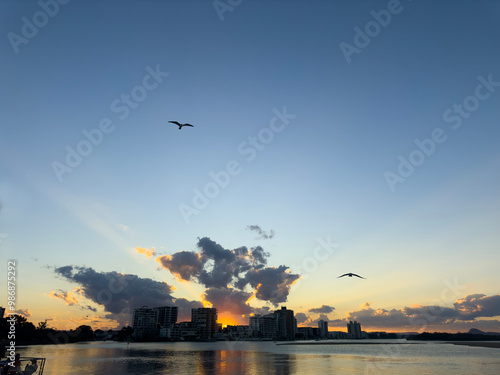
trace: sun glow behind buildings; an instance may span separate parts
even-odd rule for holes
[[[223,329],[229,325],[238,325],[238,322],[230,316],[226,315],[219,317],[217,322],[221,324],[222,324]]]

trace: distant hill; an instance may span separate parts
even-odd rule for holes
[[[478,335],[485,335],[496,336],[500,336],[500,333],[498,332],[484,332],[478,329],[472,328],[467,333],[467,334]]]

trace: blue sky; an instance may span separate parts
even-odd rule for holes
[[[176,286],[175,297],[198,301],[205,287],[198,282],[181,282],[156,262],[137,253],[135,248],[156,249],[156,256],[196,250],[199,237],[209,237],[226,249],[262,246],[269,254],[269,267],[287,266],[303,278],[290,287],[286,305],[300,313],[326,304],[336,308],[329,316],[332,323],[358,311],[367,302],[379,309],[402,309],[413,304],[424,306],[436,304],[448,282],[458,279],[462,288],[455,299],[482,293],[498,309],[496,314],[476,318],[490,323],[462,322],[438,328],[452,329],[460,324],[492,329],[500,316],[498,264],[499,164],[500,53],[497,47],[499,6],[495,1],[411,1],[324,1],[220,2],[233,9],[219,15],[213,2],[151,1],[71,1],[65,4],[46,1],[54,16],[44,16],[40,3],[8,1],[1,2],[1,55],[0,222],[2,263],[18,260],[18,309],[29,309],[33,321],[51,319],[62,327],[83,318],[88,312],[48,296],[51,291],[67,292],[82,286],[57,277],[53,268],[72,265],[135,275]],[[209,174],[224,171],[231,160],[238,170],[195,216],[183,217],[179,207],[192,204],[196,189],[203,192],[213,181]],[[53,164],[66,165],[67,152],[88,139],[81,132],[97,129],[104,120],[112,130],[87,152],[76,165],[58,177]],[[331,238],[339,247],[312,271],[304,273],[304,260],[314,256],[318,238]],[[412,154],[417,164],[408,175],[399,176],[400,156],[407,162]],[[431,139],[436,131],[441,134],[425,156],[414,141]],[[249,224],[276,233],[272,239],[259,239]],[[360,48],[356,28],[373,35],[366,46]],[[346,271],[365,275],[367,280],[335,279]],[[46,23],[28,38],[26,21]],[[94,301],[96,321],[103,321],[105,307]],[[358,50],[347,58],[340,46],[343,42]],[[179,131],[168,119],[195,124]],[[285,111],[290,117],[273,121],[282,131],[272,130],[271,120]],[[375,312],[361,321],[368,327]],[[260,146],[252,146],[249,137],[257,137]],[[387,172],[400,181],[387,183]],[[267,302],[252,300],[252,305],[263,306]],[[455,300],[440,300],[451,308]],[[374,14],[388,24],[381,27]],[[128,106],[122,94],[132,96]],[[78,294],[82,306],[85,294]]]

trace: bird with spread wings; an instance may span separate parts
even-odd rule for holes
[[[351,277],[355,276],[359,278],[365,279],[367,278],[365,278],[353,273],[348,273],[344,274],[338,277],[339,278],[346,276]]]
[[[194,127],[194,126],[188,123],[182,124],[178,123],[180,122],[174,121],[169,121],[169,123],[172,123],[178,126],[179,126],[179,131],[183,126],[187,126]]]

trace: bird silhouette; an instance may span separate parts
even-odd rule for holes
[[[169,123],[172,123],[177,125],[178,127],[179,125],[179,131],[183,126],[187,126],[194,127],[193,125],[189,124],[190,123],[180,124],[179,122],[175,121],[169,121]]]
[[[344,274],[338,277],[339,278],[346,276],[351,277],[355,276],[359,278],[365,279],[365,278],[353,273],[347,273],[345,274]]]

